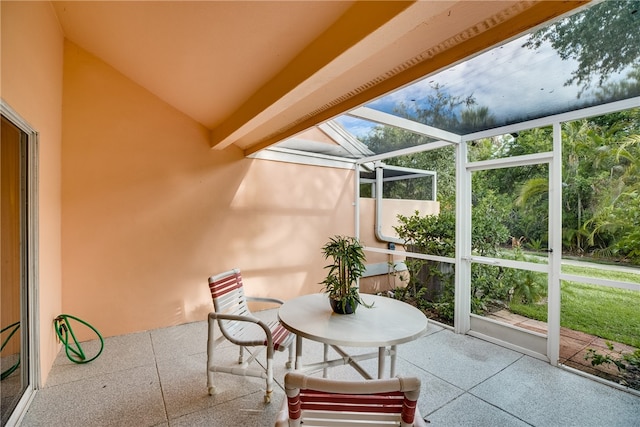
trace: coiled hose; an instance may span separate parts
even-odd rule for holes
[[[0,334],[8,330],[11,330],[6,338],[2,343],[0,348],[0,352],[2,351],[12,337],[18,330],[20,327],[20,322],[18,321],[0,330]],[[18,354],[18,359],[16,363],[4,371],[0,375],[0,380],[3,380],[9,376],[19,367],[20,363],[20,358]]]
[[[104,348],[104,341],[98,330],[88,323],[76,317],[66,314],[62,314],[54,319],[55,330],[58,337],[64,346],[67,357],[73,362],[77,364],[84,364],[93,361],[100,355]],[[87,359],[73,331],[69,322],[69,319],[74,320],[86,326],[95,332],[100,341],[101,346],[99,351],[94,357]],[[69,335],[72,338],[76,348],[73,347],[69,342]]]

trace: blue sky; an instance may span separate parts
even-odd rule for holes
[[[489,50],[479,55],[369,103],[366,106],[387,112],[392,112],[394,106],[402,102],[409,105],[414,99],[419,105],[421,100],[426,100],[429,93],[433,93],[432,85],[437,83],[442,86],[453,96],[466,97],[473,94],[478,106],[487,106],[493,115],[505,119],[499,122],[519,121],[523,117],[539,116],[549,112],[565,111],[578,104],[589,101],[588,93],[577,99],[580,87],[574,84],[566,87],[565,83],[571,76],[571,72],[578,67],[578,63],[572,59],[562,60],[548,43],[535,50],[522,47],[529,36],[527,35],[495,48]],[[343,116],[339,121],[357,136],[366,135],[374,124]],[[618,80],[625,76],[628,70],[611,77],[608,81]]]

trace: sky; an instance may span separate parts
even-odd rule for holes
[[[472,94],[478,106],[485,106],[489,108],[490,113],[496,116],[501,124],[521,121],[571,109],[589,100],[588,91],[578,100],[577,96],[581,88],[575,84],[567,86],[566,82],[571,76],[571,72],[578,67],[578,63],[572,59],[562,60],[549,44],[544,44],[535,50],[523,46],[529,36],[527,35],[490,50],[371,102],[366,106],[391,113],[395,106],[402,102],[409,104],[415,102],[423,105],[429,93],[435,93],[431,86],[436,83],[443,87],[453,96],[467,97]],[[348,117],[342,117],[338,120],[356,136],[366,135],[375,124]],[[624,77],[628,70],[611,77],[608,81],[618,80]]]

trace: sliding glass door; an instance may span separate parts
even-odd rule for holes
[[[0,162],[1,192],[0,204],[1,216],[1,244],[0,248],[1,270],[0,305],[1,342],[0,363],[1,372],[0,395],[1,425],[12,425],[17,421],[19,413],[23,410],[34,389],[35,364],[34,353],[34,331],[33,324],[35,284],[35,219],[33,202],[35,181],[35,155],[36,133],[28,130],[25,125],[4,113],[8,111],[3,104],[3,113],[1,119],[1,139]]]

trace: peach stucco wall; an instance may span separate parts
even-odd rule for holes
[[[46,379],[52,363],[59,349],[52,326],[52,319],[62,311],[61,260],[61,202],[60,197],[62,76],[63,64],[63,37],[51,4],[47,2],[13,2],[1,1],[0,5],[1,11],[1,98],[39,133],[39,215],[39,297],[40,348],[42,380]]]
[[[63,309],[88,321],[106,336],[116,335],[204,319],[212,307],[207,285],[208,276],[233,267],[242,268],[248,292],[287,299],[302,293],[319,291],[323,264],[320,249],[330,233],[353,233],[352,171],[247,159],[233,146],[221,151],[210,149],[208,129],[168,105],[77,45],[65,41],[62,170],[62,201]]]
[[[381,232],[383,236],[396,239],[399,237],[393,227],[399,226],[398,215],[411,216],[417,211],[421,215],[438,215],[440,206],[438,201],[390,199],[383,199],[380,220]],[[387,243],[378,241],[375,231],[376,201],[372,198],[360,198],[360,239],[364,246],[387,249]],[[385,291],[398,286],[405,286],[408,278],[407,273],[393,275],[381,275],[366,277],[360,280],[360,289],[365,292],[373,293]],[[405,261],[405,257],[397,254],[389,254],[367,251],[366,256],[367,264],[386,264]],[[396,249],[403,252],[405,249],[402,245],[397,244]]]

